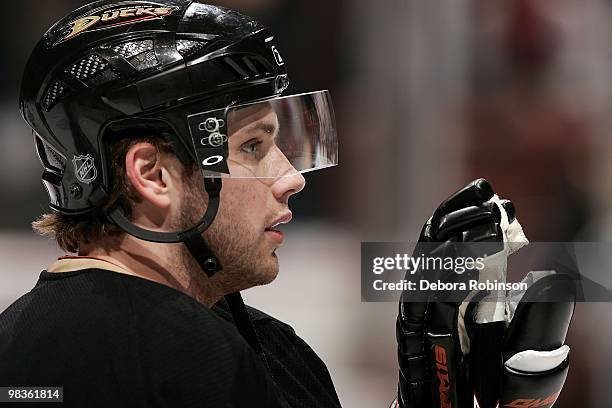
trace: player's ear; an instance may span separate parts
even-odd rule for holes
[[[144,200],[152,204],[156,207],[165,209],[169,207],[171,202],[171,192],[173,184],[172,179],[172,172],[165,157],[154,144],[144,142],[133,144],[128,150],[125,159],[126,176],[136,193]]]

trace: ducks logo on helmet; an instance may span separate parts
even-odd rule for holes
[[[99,30],[111,27],[135,23],[139,22],[163,17],[171,14],[178,8],[174,7],[161,7],[158,5],[150,3],[133,3],[128,5],[107,7],[106,9],[98,9],[93,11],[87,15],[71,22],[67,29],[68,33],[58,42],[62,42],[75,37],[88,30]]]

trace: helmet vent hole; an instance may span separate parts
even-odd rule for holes
[[[120,55],[125,59],[129,59],[140,54],[153,50],[153,40],[147,39],[148,40],[133,41],[125,42],[117,45],[112,48],[114,52],[118,53]]]
[[[36,148],[39,158],[45,169],[59,173],[63,173],[66,164],[66,160],[63,155],[58,152],[41,138],[40,136],[36,135],[35,139],[36,143]]]
[[[243,57],[242,59],[244,64],[254,76],[260,75],[260,72],[254,63],[252,62],[250,57]]]
[[[68,68],[67,73],[68,72],[76,78],[80,80],[85,80],[108,68],[108,63],[96,54],[92,54],[87,57],[81,60],[75,64]]]
[[[248,79],[251,75],[247,72],[247,68],[242,66],[239,62],[230,57],[224,57],[222,60],[238,78],[243,79]]]
[[[92,77],[87,80],[87,85],[100,85],[111,81],[119,78],[119,75],[111,66]]]
[[[136,55],[128,59],[129,63],[135,68],[140,71],[145,69],[154,67],[159,63],[154,51],[147,51],[147,52]]]
[[[249,58],[250,62],[255,66],[259,73],[264,75],[266,74],[270,74],[274,72],[274,69],[269,65],[268,61],[263,58],[254,56]]]
[[[184,39],[180,39],[176,41],[176,49],[183,57],[187,57],[191,56],[195,54],[204,48],[207,42],[203,41],[199,41]]]
[[[138,71],[157,66],[159,62],[154,50],[154,43],[152,39],[145,39],[143,40],[123,42],[112,47],[112,50],[124,58]]]
[[[56,80],[48,87],[47,91],[42,103],[45,110],[49,111],[58,100],[67,93],[68,89],[67,85],[60,81]]]

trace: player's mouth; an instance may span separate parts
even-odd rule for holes
[[[277,229],[279,225],[288,223],[292,218],[292,214],[290,210],[279,217],[270,224],[270,226],[265,228],[265,234],[281,244],[284,240],[284,236],[283,232]]]

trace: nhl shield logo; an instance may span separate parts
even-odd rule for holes
[[[94,163],[94,159],[88,154],[84,156],[74,156],[72,160],[74,167],[76,178],[80,181],[88,184],[95,180],[97,176],[97,170]]]

